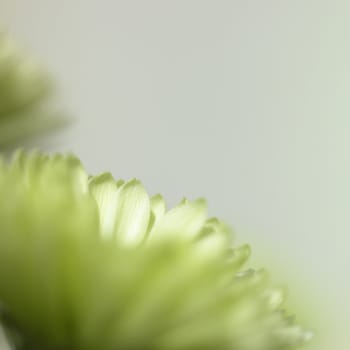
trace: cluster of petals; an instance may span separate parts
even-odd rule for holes
[[[89,176],[78,159],[71,155],[50,155],[34,152],[28,154],[19,151],[10,162],[3,160],[0,165],[0,310],[3,325],[15,347],[24,348],[92,350],[97,349],[140,349],[189,350],[193,349],[282,350],[300,347],[309,337],[309,333],[302,330],[283,310],[284,294],[282,290],[272,287],[264,271],[246,267],[250,252],[249,246],[234,247],[231,228],[220,220],[208,217],[206,202],[202,199],[191,201],[185,199],[168,211],[161,195],[149,196],[139,180],[117,181],[108,172],[97,176]]]

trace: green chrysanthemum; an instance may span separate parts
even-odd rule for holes
[[[283,292],[270,286],[264,272],[244,269],[243,265],[249,257],[249,247],[232,248],[232,233],[226,225],[214,218],[208,219],[204,200],[184,201],[167,212],[162,196],[149,197],[139,181],[115,181],[109,173],[89,178],[76,157],[59,155],[49,156],[38,153],[26,154],[19,151],[10,164],[2,160],[0,171],[0,297],[2,319],[10,339],[18,349],[112,350],[119,349],[181,350],[210,349],[254,350],[280,350],[296,348],[308,337],[282,310]]]
[[[32,61],[20,51],[6,33],[0,31],[0,147],[12,145],[17,141],[60,125],[65,122],[59,114],[48,105],[53,90],[51,82],[40,66]]]

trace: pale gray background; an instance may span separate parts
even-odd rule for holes
[[[299,305],[299,310],[320,334],[312,349],[348,350],[350,315],[349,251],[350,215],[350,3],[346,1],[271,0],[213,1],[157,1],[1,0],[0,20],[18,40],[48,66],[59,79],[63,101],[76,119],[75,125],[51,144],[50,149],[71,150],[78,154],[92,173],[111,170],[116,177],[140,177],[150,193],[162,192],[172,205],[184,195],[193,198],[203,195],[208,199],[211,213],[224,218],[235,226],[239,240],[252,243],[257,261],[275,270],[277,283],[291,282],[290,297]]]

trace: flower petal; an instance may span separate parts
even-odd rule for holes
[[[160,194],[153,196],[150,203],[151,205],[151,209],[155,217],[155,222],[158,222],[162,217],[165,214],[166,208],[165,202],[163,198]]]
[[[118,190],[117,207],[115,215],[116,217],[115,235],[118,241],[128,245],[133,245],[139,243],[144,239],[147,232],[148,225],[150,218],[150,200],[148,195],[144,188],[139,181],[134,179],[126,183]]]
[[[100,228],[102,236],[106,237],[110,237],[114,235],[118,203],[118,196],[117,194],[118,190],[117,186],[113,177],[110,173],[105,173],[90,179],[89,186],[90,190],[97,203],[99,211],[100,223]]]
[[[199,232],[205,221],[207,213],[207,205],[205,199],[198,199],[198,200],[191,202],[184,200],[177,206],[172,209],[165,214],[154,227],[150,235],[149,239],[153,241],[170,237],[176,235],[179,237],[190,240],[194,238]]]

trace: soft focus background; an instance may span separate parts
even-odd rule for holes
[[[68,111],[75,117],[75,125],[45,145],[48,150],[69,150],[79,154],[90,172],[112,171],[116,178],[140,177],[150,193],[162,192],[172,206],[185,195],[191,198],[203,196],[208,199],[211,213],[225,219],[235,227],[238,241],[252,243],[256,263],[274,270],[276,284],[290,284],[289,296],[300,321],[315,328],[316,340],[308,349],[323,349],[348,350],[350,315],[349,246],[350,240],[350,3],[346,1],[266,0],[107,1],[67,0],[0,0],[0,23],[57,76]]]

